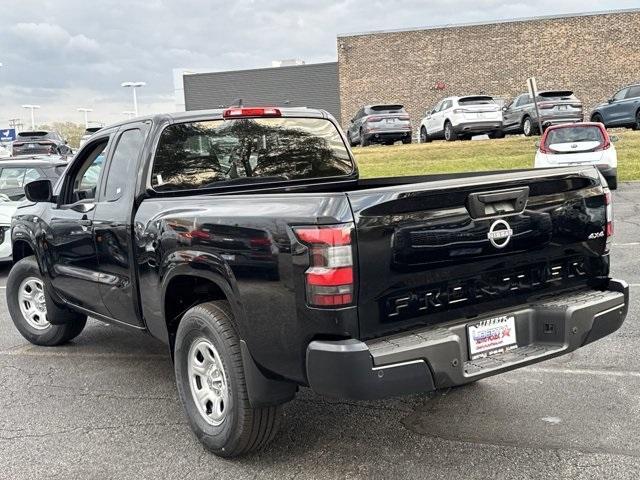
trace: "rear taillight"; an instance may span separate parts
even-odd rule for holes
[[[271,239],[267,237],[256,237],[254,238],[250,238],[250,246],[253,247],[264,247],[271,246]]]
[[[555,153],[549,148],[548,149],[547,142],[549,129],[548,129],[546,130],[545,130],[542,136],[540,141],[539,148],[540,153],[547,154],[551,154]]]
[[[604,125],[600,123],[598,126],[601,132],[602,137],[603,139],[603,143],[601,143],[601,145],[594,149],[594,151],[598,151],[607,150],[611,145],[610,138],[606,129]]]
[[[555,107],[557,105],[553,103],[538,103],[538,108],[543,109],[551,109]]]
[[[352,223],[333,226],[295,227],[294,231],[298,239],[308,247],[309,253],[309,267],[305,273],[307,301],[309,305],[317,307],[341,307],[353,304],[354,286],[354,280],[352,246]]]
[[[383,118],[384,117],[376,116],[370,116],[366,118],[365,122],[368,123],[373,123],[381,121]]]
[[[612,195],[609,189],[605,187],[604,191],[605,195],[606,217],[606,225],[605,229],[606,245],[605,250],[609,251],[612,241],[613,233],[614,235],[613,216]]]

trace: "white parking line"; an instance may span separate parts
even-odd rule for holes
[[[531,372],[540,373],[556,373],[576,375],[589,375],[613,377],[635,377],[640,378],[640,372],[636,371],[609,370],[589,369],[558,368],[550,367],[527,367],[526,370]]]
[[[619,246],[639,246],[640,244],[640,242],[632,242],[628,243],[615,243],[612,245],[616,247]]]

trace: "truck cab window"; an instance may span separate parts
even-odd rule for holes
[[[204,121],[169,125],[161,134],[155,156],[150,184],[154,189],[164,191],[213,187],[235,182],[249,183],[343,176],[353,172],[354,166],[345,145],[334,124],[323,118],[257,118]]]
[[[105,186],[105,201],[115,201],[121,198],[131,191],[136,177],[135,169],[137,164],[137,160],[144,142],[144,136],[141,130],[136,128],[125,131],[119,139],[111,160]]]
[[[93,200],[96,196],[96,192],[106,155],[107,140],[98,145],[91,151],[73,177],[71,197],[69,203],[74,203],[85,200]]]

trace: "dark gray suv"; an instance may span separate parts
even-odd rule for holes
[[[606,102],[596,106],[591,115],[591,121],[602,123],[607,127],[627,127],[636,130],[640,130],[640,83],[622,88]]]
[[[543,128],[556,124],[580,122],[583,120],[583,109],[581,101],[570,91],[562,90],[544,91],[538,93],[537,101]],[[512,102],[503,107],[503,132],[508,133],[524,133],[525,137],[540,133],[535,106],[532,98],[527,92],[515,98]]]
[[[412,129],[409,115],[402,105],[393,104],[395,105],[369,105],[361,108],[351,120],[350,124],[347,130],[347,136],[350,146],[356,145],[365,146],[376,143],[384,144],[388,145],[400,141],[407,144],[411,142]]]

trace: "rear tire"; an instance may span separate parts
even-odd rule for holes
[[[427,133],[427,131],[425,127],[421,127],[420,134],[420,143],[429,143],[431,142],[431,138],[430,137]]]
[[[67,323],[55,325],[48,322],[46,317],[47,313],[43,280],[36,260],[33,255],[20,260],[12,267],[7,280],[6,295],[9,312],[13,322],[20,334],[32,344],[43,346],[55,346],[63,344],[78,336],[83,331],[88,317],[74,312],[69,312]]]
[[[403,144],[410,144],[412,143],[412,139],[410,137],[408,138],[404,138],[402,141]]]
[[[640,130],[640,109],[636,112],[635,121],[636,119],[635,123],[632,128],[634,129],[632,130]]]
[[[199,440],[208,450],[221,457],[234,457],[261,449],[272,441],[281,424],[281,406],[254,408],[249,403],[240,346],[240,340],[232,322],[233,316],[227,301],[218,301],[200,304],[186,312],[179,325],[175,342],[175,372],[178,392],[192,429]]]
[[[497,130],[499,131],[495,131],[489,134],[489,138],[494,139],[500,139],[505,138],[505,133],[501,130]]]
[[[606,177],[607,183],[609,187],[610,190],[617,190],[617,174],[616,176],[608,177]]]
[[[448,120],[445,124],[444,128],[444,132],[445,140],[450,142],[454,141],[458,139],[458,136],[454,130],[451,123]]]

